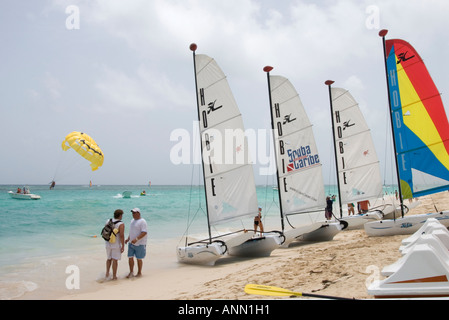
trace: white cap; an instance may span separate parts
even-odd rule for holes
[[[136,212],[139,212],[140,214],[140,209],[139,208],[135,208],[130,211],[134,213]]]

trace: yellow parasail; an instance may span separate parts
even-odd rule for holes
[[[102,151],[93,139],[88,135],[84,133],[74,131],[67,135],[62,143],[62,149],[65,151],[71,148],[75,150],[79,154],[91,163],[90,165],[93,171],[97,170],[103,164],[104,156]]]

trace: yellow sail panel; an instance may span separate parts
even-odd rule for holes
[[[417,135],[441,163],[449,170],[449,156],[443,143],[442,145],[440,135],[433,121],[418,94],[416,90],[404,69],[398,65],[397,71],[402,107],[403,119],[404,123],[411,131]]]
[[[81,156],[90,162],[91,169],[94,171],[98,169],[102,165],[104,160],[104,156],[102,151],[93,138],[86,134],[82,132],[75,131],[68,134],[65,138],[62,143],[62,150],[66,151],[71,148],[77,152]]]

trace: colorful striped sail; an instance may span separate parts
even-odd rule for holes
[[[403,198],[407,199],[443,191],[449,189],[449,125],[443,104],[439,93],[423,61],[417,52],[410,44],[402,40],[395,39],[386,41],[388,83],[390,95],[390,106],[392,114],[393,133],[395,137],[395,141],[399,174]]]

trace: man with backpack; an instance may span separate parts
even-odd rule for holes
[[[125,231],[125,224],[121,221],[123,214],[123,210],[117,209],[114,213],[114,218],[108,220],[105,226],[102,231],[102,236],[105,240],[105,244],[107,257],[106,264],[106,279],[108,279],[111,266],[112,266],[112,280],[116,280],[117,278],[118,260],[121,260],[121,255],[124,251],[125,245],[124,235]]]

